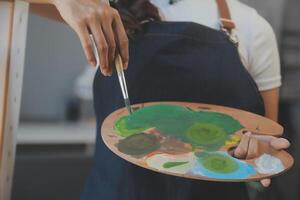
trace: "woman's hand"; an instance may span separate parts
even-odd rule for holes
[[[258,156],[259,156],[260,150],[259,144],[260,142],[264,142],[268,144],[271,147],[277,150],[287,149],[290,145],[289,141],[283,138],[277,138],[273,136],[256,135],[251,133],[252,132],[248,132],[243,135],[243,136],[240,143],[237,147],[233,152],[233,154],[236,158],[243,159],[252,159]],[[263,179],[265,180],[261,180],[261,184],[265,187],[267,187],[271,184],[271,180],[269,179]]]
[[[89,34],[93,35],[99,55],[100,61],[100,68],[102,73],[107,76],[112,75],[112,68],[114,61],[116,49],[120,52],[125,69],[127,68],[129,56],[128,53],[128,39],[118,11],[111,7],[106,1],[102,0],[53,0],[53,3],[66,23],[70,25],[72,29],[76,32],[80,40],[86,56],[89,63],[95,66],[96,65],[96,61],[91,40]]]

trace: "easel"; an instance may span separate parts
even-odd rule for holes
[[[25,49],[29,4],[21,1],[6,0],[8,1],[0,0],[0,200],[9,200],[11,196],[12,180],[13,176],[15,155],[16,143],[16,136],[19,118],[19,113],[20,107],[23,76],[23,72]]]

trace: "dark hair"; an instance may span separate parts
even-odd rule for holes
[[[160,21],[161,19],[159,15],[159,12],[156,6],[155,6],[148,0],[119,0],[115,1],[110,1],[111,6],[118,10],[122,19],[124,25],[128,35],[131,36],[137,31],[141,30],[141,23],[144,21],[152,20],[156,21]]]

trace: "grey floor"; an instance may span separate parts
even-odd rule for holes
[[[79,199],[91,162],[91,157],[80,151],[80,147],[67,146],[62,149],[59,147],[50,147],[36,147],[29,149],[33,147],[28,147],[21,149],[19,147],[19,153],[17,154],[12,195],[12,200],[75,200]],[[42,148],[37,152],[37,148]]]

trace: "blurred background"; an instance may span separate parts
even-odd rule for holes
[[[95,122],[92,103],[92,83],[95,69],[87,65],[78,39],[74,32],[66,26],[34,15],[30,15],[28,25],[27,44],[21,113],[21,120],[19,130],[13,189],[13,200],[73,200],[78,199],[90,166],[91,165],[95,139]],[[259,13],[267,19],[273,27],[277,35],[282,63],[283,85],[281,94],[280,113],[280,123],[285,126],[285,135],[293,144],[290,151],[296,159],[296,163],[293,169],[285,175],[273,179],[272,187],[264,191],[255,184],[250,185],[250,194],[253,199],[292,200],[298,200],[300,175],[297,173],[300,169],[299,161],[300,157],[300,123],[296,123],[300,118],[300,15],[300,0],[241,0],[257,9]]]

